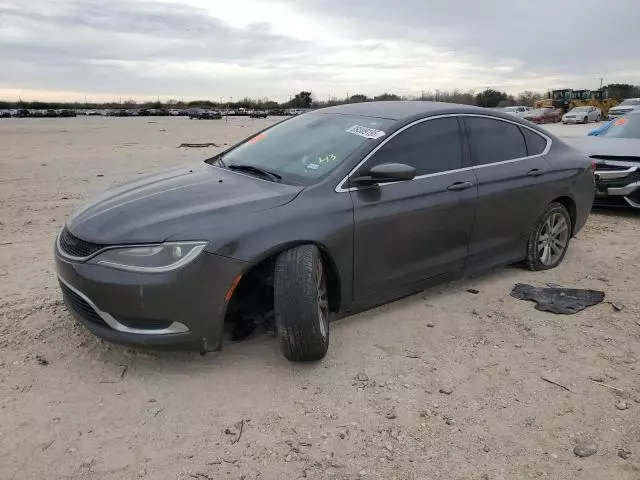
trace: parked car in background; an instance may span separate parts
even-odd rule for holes
[[[532,108],[531,107],[523,106],[508,106],[510,107],[505,107],[501,109],[502,112],[522,117],[523,116],[532,110]]]
[[[587,153],[596,163],[596,176],[597,180],[596,203],[606,205],[640,207],[640,111],[633,111],[627,115],[609,122],[608,126],[596,136],[570,140],[574,145]]]
[[[609,109],[608,114],[608,119],[614,119],[627,114],[635,110],[640,109],[640,98],[633,98],[631,99],[626,99],[616,106]]]
[[[585,225],[595,193],[591,160],[551,134],[513,116],[471,106],[414,101],[344,104],[293,117],[251,136],[199,165],[176,168],[111,188],[74,212],[56,239],[55,260],[63,296],[70,311],[94,334],[115,341],[149,345],[174,344],[210,351],[222,348],[223,326],[246,325],[258,319],[274,322],[283,354],[290,360],[309,361],[325,357],[329,342],[329,320],[425,289],[426,285],[520,261],[528,270],[548,270],[562,263],[572,237]]]
[[[556,123],[560,121],[562,117],[562,111],[558,109],[550,108],[538,108],[525,113],[522,117],[527,120],[537,124],[552,123]]]
[[[602,118],[602,113],[600,109],[596,107],[592,106],[579,106],[581,107],[576,107],[571,110],[562,116],[562,124],[575,123],[581,123],[585,124],[591,122],[600,122]]]
[[[64,109],[56,111],[57,115],[58,116],[64,118],[69,118],[76,117],[77,113],[73,110],[67,109]]]
[[[189,118],[192,119],[205,120],[218,119],[222,119],[222,115],[219,111],[201,110],[193,111],[189,114]]]
[[[267,118],[267,116],[268,116],[266,111],[255,110],[250,113],[250,118]]]

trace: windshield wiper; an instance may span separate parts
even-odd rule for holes
[[[250,173],[256,173],[271,180],[271,181],[278,182],[282,181],[282,176],[278,174],[252,165],[238,164],[228,165],[225,167],[232,170],[242,171]]]

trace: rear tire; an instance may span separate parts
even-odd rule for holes
[[[325,357],[329,343],[329,319],[328,296],[326,274],[320,252],[314,245],[304,245],[282,252],[276,259],[274,277],[274,303],[275,321],[281,350],[286,358],[292,361],[316,361]]]
[[[532,229],[527,244],[527,250],[524,265],[527,269],[534,271],[540,271],[554,268],[561,263],[568,249],[572,230],[571,218],[565,206],[556,202],[552,202],[545,209]]]
[[[584,125],[585,124],[589,123],[589,120],[587,116],[585,116],[583,120]]]

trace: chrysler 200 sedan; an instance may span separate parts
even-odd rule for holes
[[[244,322],[273,321],[283,354],[292,361],[320,360],[328,350],[330,320],[419,291],[427,285],[505,264],[520,263],[532,271],[554,268],[564,259],[571,238],[585,225],[594,197],[594,174],[591,160],[545,131],[516,117],[474,107],[414,101],[352,104],[328,108],[291,118],[260,132],[199,165],[166,171],[107,190],[72,214],[56,239],[55,258],[61,289],[69,310],[94,334],[113,341],[152,345],[175,345],[208,351],[221,349],[226,326]]]

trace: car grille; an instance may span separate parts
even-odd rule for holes
[[[589,157],[598,160],[624,161],[627,162],[640,162],[640,156],[632,156],[610,155],[592,155]],[[630,167],[622,166],[621,169],[625,169]],[[600,163],[597,167],[600,168]]]
[[[629,167],[618,165],[601,164],[597,164],[596,168],[596,172],[599,171],[620,171],[627,170]]]
[[[85,319],[93,323],[103,326],[107,326],[106,322],[101,317],[89,303],[63,283],[60,283],[63,295],[63,298],[68,308]]]
[[[173,322],[172,321],[162,320],[143,319],[123,317],[120,316],[116,318],[118,322],[130,328],[142,330],[154,330],[165,329],[169,327]]]
[[[106,246],[85,241],[71,234],[66,226],[60,234],[59,242],[62,252],[70,256],[83,258],[91,255],[104,248]]]

